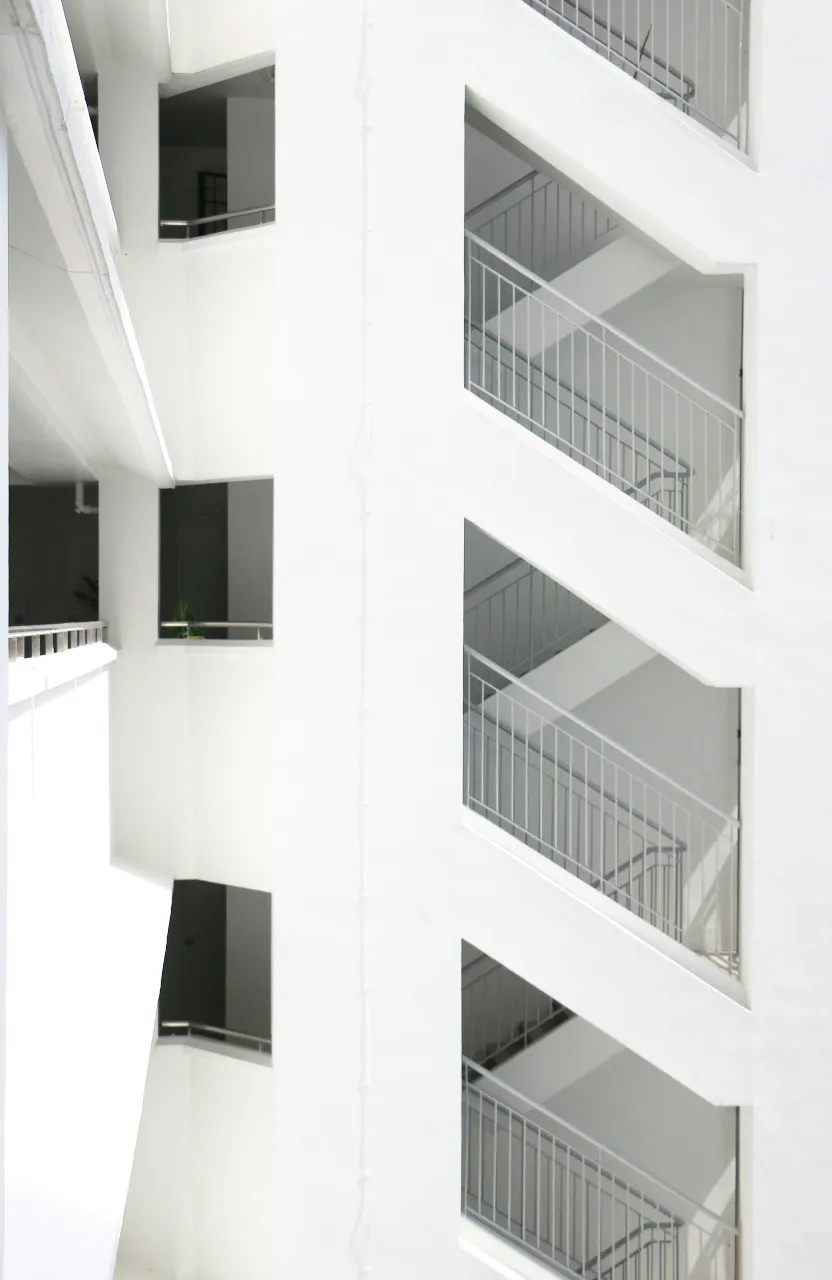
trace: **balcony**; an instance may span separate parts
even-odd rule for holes
[[[164,96],[160,102],[160,240],[189,240],[262,225],[274,221],[275,196],[274,67],[267,67],[206,86]]]
[[[272,573],[273,481],[266,480],[184,485],[160,493],[160,640],[186,642],[202,641],[260,643],[272,640]]]

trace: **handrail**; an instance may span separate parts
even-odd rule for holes
[[[539,366],[532,364],[532,369],[541,375],[542,382],[556,386],[558,403],[567,409],[570,405],[561,398],[562,394],[571,399],[580,401],[588,410],[615,424],[617,432],[607,430],[605,434],[617,436],[619,431],[623,431],[676,464],[680,470],[678,476],[666,471],[658,472],[653,478],[692,478],[697,474],[694,467],[667,447],[656,441],[638,428],[625,420],[614,416],[609,409],[605,408],[582,392],[578,391],[559,378],[555,380],[551,373],[547,373]],[[477,324],[469,318],[465,321],[469,331],[480,334],[494,343],[500,353],[503,367],[514,370],[516,362],[508,358],[511,349],[494,334],[488,332],[482,324]],[[606,325],[606,321],[598,317],[599,322]],[[555,394],[542,387],[546,394]],[[580,452],[576,445],[568,445]],[[591,422],[587,412],[586,421]]]
[[[576,14],[587,19],[593,23],[593,27],[605,28],[609,35],[621,41],[622,45],[634,51],[638,56],[638,61],[628,64],[643,74],[650,76],[642,65],[645,50],[638,42],[598,16],[594,12],[583,7],[575,0],[567,0],[568,5],[575,10]],[[669,76],[673,76],[686,88],[687,93],[677,95],[686,102],[691,101],[695,95],[696,85],[693,80],[655,54],[650,53],[650,63],[658,66]],[[577,27],[581,33],[601,44],[592,33]],[[726,7],[733,8],[728,0],[722,0]],[[570,21],[564,14],[557,14],[566,22]],[[542,0],[544,7],[548,8],[546,0]],[[651,77],[659,82],[656,77]]]
[[[645,1179],[669,1196],[693,1210],[696,1216],[703,1215],[714,1224],[724,1228],[736,1239],[739,1235],[739,1229],[721,1216],[670,1184],[626,1158],[560,1117],[548,1108],[534,1101],[471,1059],[463,1055],[462,1062],[466,1071],[476,1072],[479,1078],[486,1078],[496,1090],[508,1094],[524,1107],[551,1121],[557,1126],[633,1173],[640,1179]],[[481,1090],[482,1095],[500,1106],[500,1098]],[[596,1166],[595,1171],[615,1176],[614,1172],[602,1170]],[[584,1156],[588,1165],[592,1168],[592,1161]],[[661,1206],[652,1205],[655,1209]],[[650,1199],[644,1196],[646,1202]]]
[[[187,228],[205,226],[220,222],[225,222],[249,216],[260,215],[263,223],[263,214],[275,211],[276,207],[275,203],[258,206],[190,219],[160,219],[159,224],[160,228]]]
[[[259,1051],[271,1053],[272,1049],[272,1037],[256,1036],[247,1033],[186,1020],[171,1020],[159,1022],[160,1030],[182,1030],[189,1038],[192,1034],[207,1033],[209,1037],[215,1035],[221,1035],[258,1046]]]
[[[605,319],[594,314],[555,288],[551,284],[472,232],[465,230],[464,234],[469,243],[474,244],[535,284],[538,289],[555,298],[568,311],[576,312],[587,321],[602,326],[607,333],[616,337],[659,367],[709,399],[739,419],[743,418],[743,411],[706,387],[611,324]],[[730,428],[734,429],[733,424],[727,423]]]
[[[563,717],[594,736],[597,740],[609,747],[672,788],[678,794],[685,797],[723,821],[729,823],[738,831],[741,825],[739,819],[718,809],[713,805],[672,779],[654,766],[636,755],[615,740],[599,732],[596,728],[535,690],[521,678],[514,675],[482,655],[470,646],[464,644],[463,648],[466,655],[499,675],[507,684],[519,689],[553,712],[557,718]],[[500,697],[504,691],[495,691],[495,696]]]
[[[466,221],[477,216],[494,204],[517,191],[526,183],[542,175],[540,170],[531,169],[528,173],[510,183],[486,199],[465,212],[464,217]],[[555,181],[551,177],[549,181]]]
[[[570,766],[568,770],[570,780],[594,792],[603,800],[651,828],[670,841],[675,856],[678,860],[688,849],[688,844],[680,837],[669,831],[624,800],[597,783],[591,781]],[[646,846],[642,853],[624,863],[617,864],[615,871],[616,876],[639,857],[644,857],[651,852],[658,853],[665,851],[661,845]],[[556,770],[566,771],[568,767],[556,758],[543,751],[542,747],[534,747],[534,751]],[[502,722],[480,710],[479,719],[499,729]],[[644,768],[664,781],[668,781],[651,766],[642,762]],[[588,729],[570,713],[563,713],[566,718]],[[593,729],[593,734],[603,741],[610,741]],[[505,689],[495,691],[495,695],[505,695]],[[512,683],[519,683],[519,679],[512,676]],[[674,790],[683,790],[673,783]],[[598,880],[603,883],[603,876]]]
[[[207,629],[244,629],[257,631],[257,641],[264,639],[260,634],[261,630],[273,631],[274,624],[261,622],[215,621],[183,621],[160,621],[160,627],[166,629],[192,630]],[[182,638],[200,638],[191,635]]]

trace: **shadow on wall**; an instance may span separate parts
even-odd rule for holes
[[[98,559],[99,539],[97,514],[80,514],[76,512],[74,485],[33,486],[11,485],[9,491],[9,625],[28,626],[95,621],[99,619],[98,590]],[[87,484],[84,491],[85,506],[97,508],[98,484]]]

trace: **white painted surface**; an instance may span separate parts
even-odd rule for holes
[[[275,202],[275,104],[271,99],[233,98],[227,100],[228,207],[230,211],[258,208]],[[256,225],[259,219],[252,219],[252,225]]]
[[[9,745],[10,776],[7,986],[6,1274],[29,1278],[58,1275],[85,1280],[109,1280],[118,1240],[141,1109],[170,910],[171,884],[112,863],[109,826],[108,675],[105,670],[17,705],[11,713]],[[53,1053],[44,1050],[45,1027],[49,1044],[64,1046],[58,1071]]]
[[[273,346],[276,328],[275,227],[263,226],[194,239],[187,243],[166,242],[140,258],[128,280],[130,299],[172,455],[177,481],[210,481],[272,475],[275,463],[274,420],[277,390]]]
[[[214,1280],[272,1280],[274,1274],[274,1149],[272,1139],[272,1076],[271,1067],[193,1048],[161,1043],[153,1051],[119,1251],[118,1274],[152,1274],[175,1280],[190,1276]]]
[[[112,647],[101,641],[58,654],[54,654],[37,659],[18,660],[10,664],[8,669],[9,705],[13,705],[30,699],[40,693],[99,671],[106,667],[117,655]]]
[[[228,621],[271,623],[273,618],[273,500],[274,488],[272,479],[231,483],[228,488]]]
[[[244,60],[253,60],[263,65],[274,57],[274,12],[268,0],[240,0],[231,8],[222,0],[168,0],[167,6],[170,37],[170,52],[172,71],[176,74],[194,74]]]
[[[113,791],[113,841],[118,854],[144,867],[180,877],[200,878],[262,890],[271,889],[270,851],[274,840],[275,802],[274,707],[263,695],[274,670],[274,652],[270,644],[198,641],[157,643],[158,595],[159,490],[136,477],[114,472],[103,477],[100,485],[101,609],[112,621],[109,638],[120,653],[113,685],[112,787]]]
[[[9,283],[8,260],[4,254],[0,259],[0,477],[5,478],[9,464],[9,366],[8,359],[9,321]],[[0,484],[0,671],[4,680],[8,679],[9,556],[9,489],[7,484]],[[0,953],[0,1086],[3,1092],[3,1099],[0,1105],[0,1178],[6,1180],[7,1041],[8,1037],[6,1023],[8,972],[8,945]],[[8,137],[5,113],[0,106],[0,243],[7,241],[9,229]],[[8,814],[8,709],[0,698],[0,811]],[[0,921],[4,926],[8,915],[9,820],[0,826]],[[0,1201],[0,1238],[5,1243],[6,1227],[5,1196]]]
[[[460,877],[454,904],[466,938],[537,988],[549,993],[605,1033],[715,1104],[739,1104],[751,1096],[752,1026],[739,984],[727,978],[721,981],[715,966],[640,921],[627,911],[504,833],[487,820],[462,809],[456,836],[447,848]],[[508,930],[505,925],[505,903],[523,902],[523,930]],[[696,1044],[720,1044],[719,1054],[692,1054],[690,1026],[696,1025]]]

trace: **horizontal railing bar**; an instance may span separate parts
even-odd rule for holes
[[[476,1072],[478,1076],[487,1078],[497,1089],[510,1095],[526,1108],[536,1112],[627,1169],[659,1188],[668,1195],[694,1209],[697,1215],[702,1215],[712,1223],[727,1230],[735,1238],[739,1236],[738,1228],[685,1193],[621,1155],[560,1117],[546,1107],[534,1101],[471,1059],[463,1055],[462,1059],[463,1065],[467,1070]],[[510,1110],[507,1104],[478,1087],[476,1082],[473,1087],[484,1097],[498,1106],[502,1105]],[[595,1171],[607,1173],[612,1178],[616,1177],[614,1170],[602,1170]]]
[[[273,211],[276,209],[276,204],[270,204],[191,219],[160,219],[159,227],[186,228],[200,226]]]
[[[542,290],[556,298],[566,308],[578,313],[587,320],[602,326],[606,333],[615,336],[665,371],[706,397],[739,419],[743,418],[743,411],[703,385],[602,318],[593,314],[556,289],[552,285],[467,229],[464,237],[507,265],[514,271],[524,276]],[[733,424],[725,423],[733,431]],[[672,390],[677,390],[669,384],[665,384]]]
[[[207,628],[226,628],[273,629],[274,623],[226,621],[176,621],[168,622],[162,621],[159,626],[166,628],[192,628],[196,627]]]
[[[540,375],[541,383],[540,390],[545,394],[555,394],[546,390],[545,383],[554,383],[558,393],[558,403],[569,410],[568,398],[577,399],[590,410],[612,423],[615,430],[603,428],[605,434],[620,444],[619,436],[621,431],[632,435],[648,448],[668,458],[680,468],[679,474],[675,476],[670,471],[658,473],[661,477],[678,478],[691,478],[697,474],[693,466],[628,422],[616,416],[582,392],[576,390],[566,383],[532,362],[531,358],[522,356],[521,361],[525,362],[529,369]],[[494,344],[500,354],[500,361],[504,368],[511,371],[512,376],[518,376],[516,353],[504,342],[469,319],[465,321],[469,332],[480,334]],[[493,353],[475,345],[473,349],[491,358],[495,358]],[[589,413],[582,414],[588,426],[593,426]],[[514,406],[508,406],[515,412],[523,412]],[[567,397],[567,402],[559,398],[561,393]],[[733,426],[728,422],[729,429],[734,430]],[[575,445],[568,445],[580,452]],[[689,403],[695,403],[685,396]],[[524,377],[521,369],[519,376]]]
[[[666,783],[678,793],[705,809],[722,820],[729,823],[736,829],[740,828],[739,820],[723,812],[624,747],[615,740],[601,733],[597,729],[536,691],[524,681],[484,656],[468,645],[463,645],[464,651],[469,657],[489,668],[511,685],[519,689],[556,713],[557,717],[563,717],[591,734],[601,742],[619,752],[633,763],[646,770],[659,780]],[[494,697],[507,696],[506,690],[494,690]]]
[[[186,1030],[190,1032],[205,1032],[215,1035],[222,1035],[231,1036],[237,1039],[262,1045],[272,1046],[272,1041],[270,1037],[250,1035],[251,1034],[220,1027],[188,1021],[175,1021],[160,1021],[160,1029],[175,1029]]]

